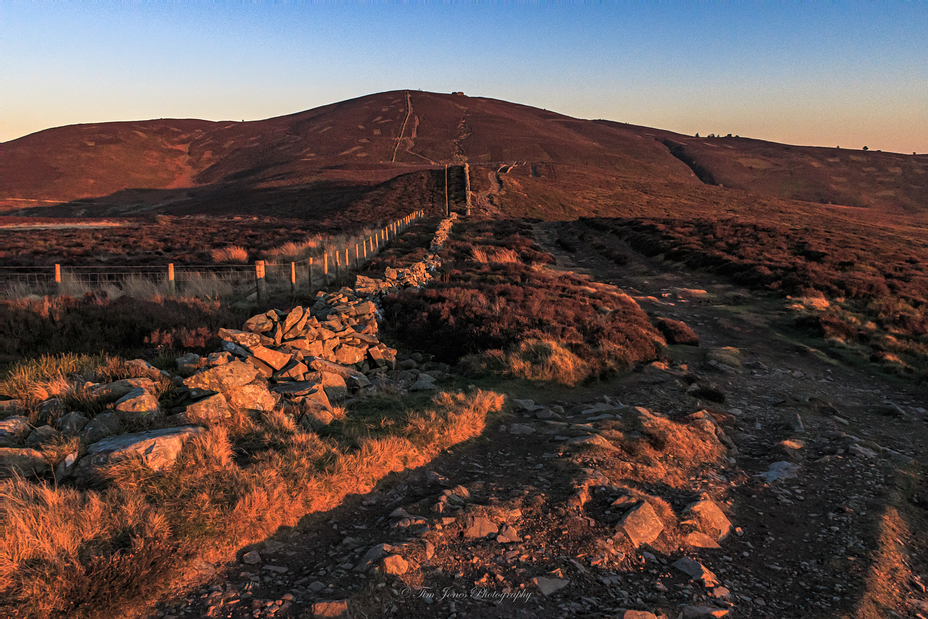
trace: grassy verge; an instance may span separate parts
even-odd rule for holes
[[[139,461],[123,461],[105,470],[100,485],[88,488],[66,488],[16,478],[0,482],[0,600],[0,614],[11,617],[120,617],[141,606],[198,560],[212,561],[225,558],[241,546],[267,537],[281,525],[294,525],[304,514],[332,509],[348,494],[369,492],[387,474],[424,464],[443,450],[482,433],[488,415],[502,409],[503,396],[478,390],[465,394],[441,393],[430,400],[394,398],[384,405],[361,404],[359,420],[348,410],[344,418],[317,434],[297,424],[298,411],[286,406],[256,418],[240,414],[226,426],[215,426],[188,443],[174,467],[163,474],[154,473]]]

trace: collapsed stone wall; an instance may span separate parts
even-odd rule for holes
[[[77,436],[86,450],[70,453],[54,470],[57,481],[69,478],[85,481],[93,478],[101,466],[137,456],[155,471],[171,466],[186,441],[204,431],[203,427],[231,418],[234,410],[258,415],[288,402],[301,410],[299,422],[308,428],[317,428],[334,419],[332,404],[367,386],[380,375],[397,368],[396,351],[378,340],[378,297],[404,287],[425,285],[441,264],[439,252],[457,215],[441,221],[431,244],[431,255],[405,269],[386,268],[383,279],[358,276],[355,287],[327,293],[320,290],[312,307],[298,306],[287,311],[272,310],[250,317],[240,329],[220,329],[221,347],[204,358],[192,353],[178,358],[176,376],[157,369],[141,359],[129,362],[142,377],[85,386],[91,396],[112,407],[93,417],[74,411],[59,417],[55,426],[31,427],[24,416],[15,414],[15,401],[4,405],[13,414],[0,422],[0,477],[12,475],[39,476],[49,472],[51,468],[41,450],[42,445],[63,436]],[[172,381],[180,403],[166,410],[154,395],[166,381]],[[124,433],[124,429],[155,418],[163,428],[141,432]],[[54,397],[39,406],[49,413],[64,405]]]

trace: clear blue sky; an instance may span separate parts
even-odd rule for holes
[[[922,153],[928,151],[928,2],[643,3],[587,2],[339,2],[27,2],[0,0],[0,140],[4,141],[45,128],[76,123],[157,118],[258,119],[287,114],[370,93],[405,88],[492,97],[548,109],[583,118],[603,118],[694,134],[730,133],[788,143]]]

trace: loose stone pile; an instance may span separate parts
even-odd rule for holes
[[[205,431],[203,427],[223,423],[237,412],[260,414],[287,402],[300,407],[299,423],[314,430],[335,419],[332,403],[371,385],[371,379],[397,367],[396,351],[378,340],[376,297],[401,287],[421,286],[431,279],[429,272],[442,265],[438,256],[433,254],[405,269],[387,268],[383,280],[359,276],[357,286],[330,293],[320,291],[312,307],[297,306],[288,311],[272,310],[250,317],[240,329],[220,329],[221,349],[205,357],[191,353],[177,359],[177,376],[161,371],[141,359],[127,363],[138,377],[101,384],[88,383],[84,388],[90,397],[108,408],[95,416],[74,411],[64,414],[64,403],[55,397],[38,405],[41,416],[56,422],[33,429],[25,416],[16,414],[18,403],[10,400],[3,405],[8,417],[0,422],[0,478],[11,475],[43,476],[52,468],[41,447],[62,437],[78,437],[86,454],[76,449],[55,467],[56,480],[71,478],[87,482],[105,465],[138,456],[153,470],[162,470],[172,465],[185,442]],[[445,241],[455,216],[441,222],[431,249],[436,252]],[[155,394],[168,390],[172,382],[174,395],[179,404],[165,410]],[[126,429],[150,426],[155,419],[162,428],[125,434]]]

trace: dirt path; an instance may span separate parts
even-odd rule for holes
[[[512,384],[513,416],[493,422],[479,439],[453,449],[424,468],[392,476],[369,495],[354,497],[332,512],[308,516],[297,526],[240,553],[239,561],[218,567],[213,585],[160,606],[160,617],[311,617],[346,604],[352,617],[469,618],[623,617],[626,610],[649,612],[634,617],[824,618],[928,617],[925,524],[928,520],[928,487],[906,461],[921,460],[928,441],[928,393],[858,369],[839,366],[789,332],[790,313],[780,298],[764,296],[642,257],[616,242],[629,261],[622,267],[586,250],[570,252],[564,246],[582,247],[571,224],[537,225],[535,241],[557,256],[556,268],[588,274],[591,286],[613,288],[633,296],[650,314],[686,322],[700,337],[700,347],[672,346],[668,365],[652,365],[616,379],[574,389]],[[710,440],[696,428],[702,422],[731,444],[723,459],[682,480],[672,478],[674,454],[672,448],[629,464],[615,450],[571,448],[571,441],[614,435],[614,429],[642,412],[621,405],[644,407],[659,418],[678,420],[686,440]],[[714,549],[684,544],[686,508],[704,496],[721,506],[735,529]],[[664,529],[654,541],[635,547],[618,528],[644,496],[670,510],[661,513]],[[719,582],[706,587],[672,565],[685,555],[713,572]],[[466,381],[425,364],[417,369],[437,375],[442,389],[466,388]],[[775,481],[760,477],[777,464],[792,477]],[[709,408],[714,421],[693,419],[688,415]],[[626,442],[646,438],[622,425]],[[693,393],[693,385],[714,388]]]

